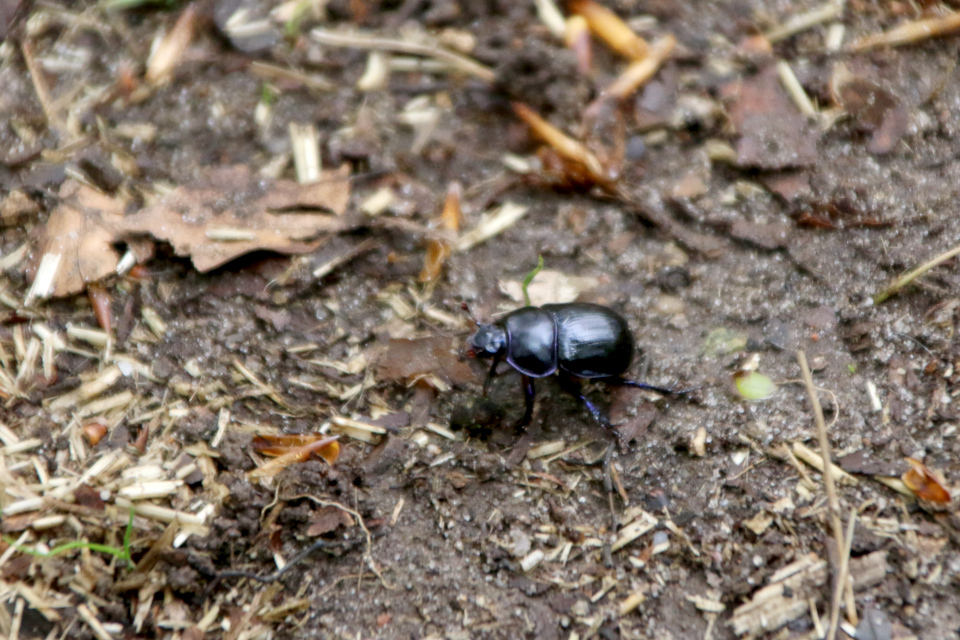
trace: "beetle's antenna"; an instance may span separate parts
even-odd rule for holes
[[[482,324],[480,322],[472,312],[466,302],[461,302],[461,307],[470,317],[475,323],[478,327]]]

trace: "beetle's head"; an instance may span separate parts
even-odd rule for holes
[[[480,324],[477,331],[469,340],[469,349],[468,354],[472,357],[493,357],[505,352],[507,345],[507,339],[505,330],[501,327],[494,324]]]

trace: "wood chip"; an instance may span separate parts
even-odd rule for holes
[[[529,207],[511,202],[505,202],[502,206],[485,214],[478,225],[461,236],[456,244],[456,250],[465,251],[503,232],[512,226],[527,214]]]
[[[645,511],[641,511],[638,517],[633,521],[622,529],[618,538],[611,547],[611,551],[615,552],[654,528],[657,524],[657,519],[653,516]]]
[[[794,442],[792,446],[792,453],[799,459],[822,473],[824,466],[823,459],[820,455],[799,442]],[[834,480],[842,484],[854,485],[858,484],[857,479],[853,476],[836,466],[832,466]]]
[[[748,633],[756,635],[777,629],[808,612],[808,598],[816,595],[827,579],[827,562],[811,553],[783,568],[770,577],[768,585],[755,592],[750,601],[735,609],[728,623],[739,636]]]

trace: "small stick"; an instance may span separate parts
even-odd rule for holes
[[[960,245],[957,246],[939,255],[894,281],[892,284],[873,297],[873,303],[878,304],[895,294],[902,288],[918,277],[931,270],[942,263],[960,254]]]
[[[324,45],[338,47],[350,47],[359,49],[389,51],[434,58],[448,63],[459,70],[489,83],[495,82],[497,76],[493,70],[469,58],[452,52],[437,46],[429,46],[397,39],[382,38],[363,34],[344,34],[318,28],[311,31],[311,37],[317,42]]]
[[[788,62],[782,60],[777,63],[777,69],[781,82],[790,95],[796,105],[803,115],[809,117],[814,117],[818,115],[818,111],[815,107],[794,73]]]
[[[63,132],[64,124],[53,106],[49,89],[33,53],[33,45],[29,42],[24,42],[20,48],[35,91],[48,125],[59,133]]]
[[[923,20],[908,22],[889,31],[861,38],[849,44],[846,50],[854,52],[860,52],[886,45],[892,47],[919,42],[927,39],[950,34],[960,29],[960,12],[949,14],[945,16]]]
[[[837,2],[828,2],[826,5],[803,14],[793,16],[781,25],[772,29],[765,34],[766,39],[772,44],[786,39],[798,33],[841,16],[843,7]]]
[[[852,539],[854,534],[857,517],[857,508],[853,507],[849,516],[845,540],[846,544],[842,555],[838,582],[836,588],[838,591],[842,589],[846,602],[848,622],[857,627],[858,619],[853,592],[853,580],[850,579],[849,572],[849,563],[852,547]],[[839,604],[839,595],[835,593],[834,600]]]
[[[845,547],[842,523],[840,517],[839,501],[833,476],[833,464],[831,460],[830,445],[822,410],[812,378],[812,375],[803,350],[798,350],[797,357],[814,412],[817,426],[824,466],[823,479],[828,499],[834,536],[837,546],[838,552],[842,553]],[[830,624],[826,640],[834,640],[839,620],[839,598],[841,591],[837,590],[834,595],[834,602],[831,607],[831,613]],[[842,573],[842,561],[840,570]]]
[[[648,55],[630,64],[627,68],[604,92],[603,96],[610,96],[620,99],[625,99],[632,95],[638,88],[652,78],[671,54],[677,42],[675,36],[668,34],[657,41],[650,46]]]

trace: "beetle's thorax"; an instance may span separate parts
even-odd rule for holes
[[[535,378],[552,375],[557,369],[557,330],[553,314],[541,308],[531,307],[524,307],[508,314],[502,320],[508,340],[507,349],[507,362],[522,374]]]

